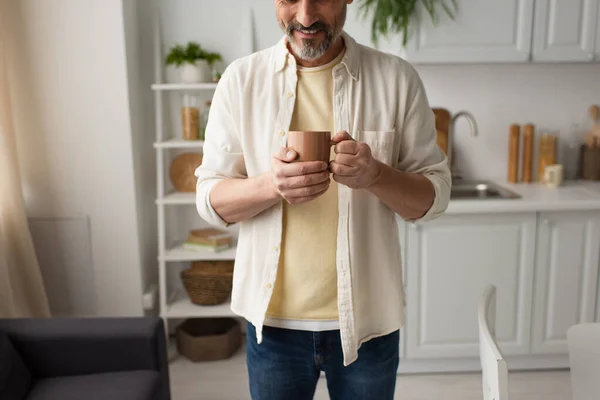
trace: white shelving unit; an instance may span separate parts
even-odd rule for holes
[[[169,262],[204,260],[234,260],[236,252],[236,247],[220,252],[214,252],[210,250],[188,250],[183,248],[181,244],[176,244],[165,251],[163,256],[159,256],[159,259]]]
[[[155,148],[168,149],[185,149],[183,148],[192,149],[202,149],[204,142],[199,140],[197,141],[193,141],[178,139],[171,138],[156,142],[154,145]]]
[[[195,204],[195,193],[172,192],[172,193],[167,194],[162,197],[158,197],[156,201],[157,205],[191,205]]]
[[[183,248],[181,242],[171,242],[172,238],[168,238],[167,231],[170,222],[167,218],[177,215],[180,210],[195,205],[195,193],[172,192],[168,187],[169,180],[166,159],[174,152],[183,150],[203,152],[203,141],[186,141],[174,134],[173,127],[166,127],[164,117],[170,105],[169,101],[173,93],[187,93],[194,92],[208,94],[216,89],[217,83],[184,84],[163,82],[164,55],[162,49],[160,21],[161,4],[169,3],[157,1],[154,18],[154,47],[155,81],[151,88],[154,93],[156,135],[154,146],[156,153],[157,177],[157,191],[156,198],[158,229],[159,298],[160,316],[164,319],[167,331],[169,333],[169,320],[174,319],[218,317],[229,317],[234,316],[230,309],[230,302],[214,306],[199,306],[192,303],[183,289],[172,289],[175,284],[169,279],[178,279],[178,274],[172,273],[171,268],[181,268],[182,264],[202,260],[235,260],[236,247],[221,252],[188,250]]]
[[[188,84],[172,83],[158,83],[152,85],[152,90],[159,91],[181,91],[214,90],[218,84],[209,82],[207,83]]]

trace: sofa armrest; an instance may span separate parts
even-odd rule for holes
[[[51,319],[0,319],[0,329],[9,335],[14,346],[19,352],[32,373],[37,378],[79,375],[109,372],[136,370],[153,370],[160,372],[164,387],[169,389],[168,364],[164,324],[161,318],[55,318]]]

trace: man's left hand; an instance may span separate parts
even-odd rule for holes
[[[369,146],[363,142],[356,142],[346,131],[341,131],[332,138],[332,142],[335,143],[335,160],[330,163],[330,169],[333,174],[333,179],[337,182],[353,189],[364,189],[376,182],[381,174],[382,166],[380,162],[373,157]]]

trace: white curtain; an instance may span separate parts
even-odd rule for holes
[[[11,45],[15,43],[11,30],[11,19],[19,2],[14,0],[0,0],[0,318],[35,317],[50,317],[49,306],[31,236],[24,207],[17,155],[16,140],[14,125],[8,68],[12,51]]]

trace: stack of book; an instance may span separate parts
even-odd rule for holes
[[[204,251],[208,250],[216,252],[227,250],[233,246],[233,235],[227,231],[214,228],[205,228],[203,229],[198,229],[190,231],[186,240],[183,245],[184,248],[189,250]]]

